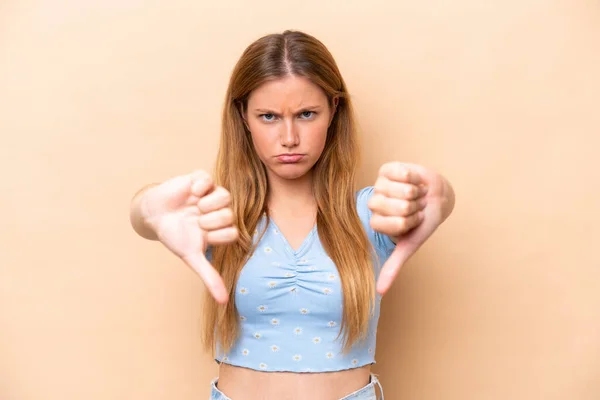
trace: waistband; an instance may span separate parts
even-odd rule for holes
[[[384,396],[383,389],[377,375],[371,373],[370,377],[370,381],[367,385],[352,393],[340,399],[341,400],[372,400],[377,399],[384,400]],[[218,377],[211,380],[211,395],[210,400],[232,400],[217,388]],[[378,388],[381,398],[378,397],[376,388]]]

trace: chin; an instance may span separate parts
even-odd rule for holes
[[[272,171],[274,175],[281,179],[290,180],[297,180],[302,178],[312,171],[312,168],[307,170],[305,166],[295,165],[285,165],[287,166],[280,167]]]

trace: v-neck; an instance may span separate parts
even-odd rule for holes
[[[293,248],[281,230],[272,218],[269,218],[269,223],[273,225],[277,232],[276,236],[280,237],[286,249],[292,256],[296,257],[300,257],[304,253],[306,249],[310,244],[313,237],[317,231],[317,224],[315,223],[312,228],[302,242],[298,249],[294,250]]]

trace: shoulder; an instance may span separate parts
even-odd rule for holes
[[[374,193],[374,186],[367,186],[356,191],[355,193],[356,209],[358,213],[359,217],[365,226],[366,229],[370,228],[370,220],[372,213],[368,206],[369,201]]]
[[[390,237],[375,231],[370,224],[372,213],[368,206],[369,201],[374,193],[374,186],[367,186],[356,191],[355,193],[357,213],[367,234],[368,238],[378,251],[380,257],[387,259],[395,247],[395,244]]]
[[[358,189],[355,193],[356,200],[357,202],[357,206],[367,207],[367,203],[374,193],[374,187],[372,186],[367,186],[360,189]]]

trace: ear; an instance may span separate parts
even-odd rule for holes
[[[339,96],[338,98],[337,96],[333,98],[331,102],[331,113],[329,122],[328,126],[330,126],[337,111],[337,109],[339,102]]]
[[[237,107],[241,117],[248,132],[250,132],[250,130],[247,118],[247,113],[245,109],[244,110],[244,105],[241,103],[239,103]]]

